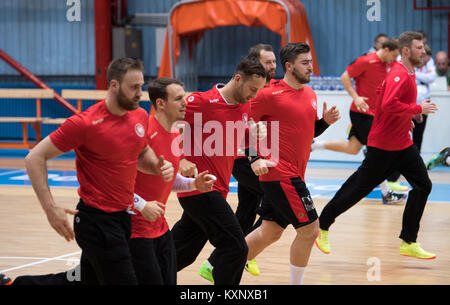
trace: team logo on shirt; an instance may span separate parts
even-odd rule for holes
[[[399,82],[400,80],[400,76],[399,78],[398,76],[394,78],[395,83],[396,82]]]
[[[311,99],[311,104],[314,109],[317,110],[317,101],[315,99]]]
[[[187,100],[189,102],[195,101],[194,100],[194,96],[190,96]]]
[[[141,125],[143,124],[137,123],[135,126],[135,131],[138,136],[142,138],[143,137],[145,136],[145,130],[143,126]]]
[[[248,114],[247,113],[243,113],[242,116],[242,121],[245,123],[249,122],[248,121]]]

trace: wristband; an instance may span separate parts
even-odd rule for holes
[[[256,156],[248,156],[248,159],[251,165],[253,163],[262,157]]]
[[[139,211],[140,211],[141,213],[144,208],[146,203],[147,203],[143,198],[136,194],[134,194],[134,208]]]

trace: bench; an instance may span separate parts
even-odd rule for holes
[[[22,125],[22,142],[0,142],[0,148],[22,148],[29,149],[36,145],[41,139],[41,123],[45,120],[41,116],[41,99],[52,99],[54,96],[54,91],[51,89],[0,89],[0,99],[35,99],[36,103],[36,117],[0,117],[0,123],[18,123]],[[35,130],[36,136],[36,140],[33,142],[29,141],[28,136],[28,130],[27,126],[28,124]]]

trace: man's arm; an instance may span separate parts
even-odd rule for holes
[[[368,104],[365,101],[369,98],[365,97],[360,97],[357,93],[353,86],[353,84],[347,70],[341,75],[341,81],[344,87],[344,88],[349,94],[352,98],[358,110],[361,111],[366,112],[369,108]]]
[[[25,158],[25,163],[29,178],[35,192],[52,228],[60,235],[68,241],[73,240],[75,236],[74,232],[68,221],[66,213],[74,215],[78,211],[62,208],[57,206],[51,193],[48,183],[47,160],[63,154],[52,142],[49,137],[47,137],[33,148]]]
[[[164,156],[157,157],[154,152],[152,148],[147,145],[141,153],[138,158],[137,168],[140,171],[147,174],[159,175],[163,177],[164,181],[168,181],[172,180],[174,173],[174,169],[172,163],[168,161],[164,160]]]

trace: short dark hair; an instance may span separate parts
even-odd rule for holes
[[[266,77],[266,72],[264,68],[258,59],[253,57],[247,56],[245,56],[241,58],[241,59],[237,66],[236,66],[234,74],[239,74],[245,79],[255,74],[264,78]]]
[[[293,63],[299,54],[306,53],[310,52],[310,47],[308,44],[300,42],[296,42],[298,43],[289,43],[284,46],[280,51],[280,59],[284,72],[286,72],[286,66],[285,66],[287,62]]]
[[[136,70],[143,71],[143,63],[141,60],[132,58],[119,58],[112,61],[109,65],[107,69],[107,82],[108,88],[111,81],[116,80],[120,83],[127,72],[131,70]]]
[[[396,50],[400,48],[398,40],[394,38],[391,38],[382,43],[382,49],[387,48],[391,51],[392,51]]]
[[[399,41],[400,48],[400,52],[402,51],[404,47],[412,48],[411,47],[413,39],[414,40],[421,40],[423,39],[423,35],[421,33],[413,31],[406,31],[401,34],[398,39]]]
[[[432,56],[432,52],[431,48],[428,44],[424,44],[424,48],[426,53],[428,56]]]
[[[379,33],[379,34],[375,36],[374,41],[375,43],[379,41],[377,40],[382,37],[384,37],[388,38],[388,35],[387,35],[383,33]]]
[[[266,44],[260,43],[253,46],[249,49],[248,56],[252,56],[257,58],[258,60],[260,56],[262,50],[269,52],[274,52],[273,48],[270,44]]]
[[[176,84],[182,86],[184,85],[181,81],[174,79],[165,77],[161,77],[153,80],[148,84],[148,89],[147,89],[149,96],[149,98],[152,103],[153,107],[157,108],[156,104],[156,100],[159,98],[164,99],[162,100],[167,100],[167,87],[172,84]]]

